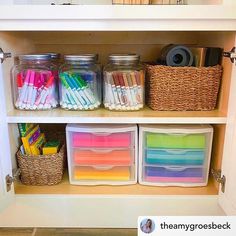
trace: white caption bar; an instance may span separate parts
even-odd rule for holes
[[[195,216],[197,217],[191,216],[165,216],[167,217],[161,216],[140,216],[138,219],[138,236],[186,236],[190,236],[194,235],[199,236],[232,236],[236,235],[236,217],[221,216],[217,217],[211,216]]]

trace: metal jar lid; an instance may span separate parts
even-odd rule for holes
[[[64,60],[70,62],[85,62],[83,63],[87,62],[85,63],[91,62],[89,63],[93,62],[97,62],[98,60],[98,54],[80,54],[78,55],[66,55],[64,56]]]
[[[140,60],[140,56],[136,54],[111,54],[109,57],[109,61],[113,63],[118,63],[122,62],[131,63],[138,62]]]
[[[51,59],[58,60],[56,59],[60,59],[60,55],[61,57],[60,53],[56,53],[50,52],[49,53],[45,53],[46,55],[50,55]]]
[[[51,58],[51,56],[50,55],[42,54],[25,54],[23,55],[19,55],[19,59],[22,60],[50,60]]]

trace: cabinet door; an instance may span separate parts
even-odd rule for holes
[[[6,107],[4,86],[3,69],[3,65],[0,60],[0,212],[5,208],[13,201],[14,193],[12,186],[10,191],[7,191],[6,181],[6,177],[7,175],[12,176],[12,169],[10,153],[9,137],[8,136],[9,132],[8,131],[8,126],[6,122]]]
[[[236,215],[236,108],[235,104],[236,100],[236,59],[232,67],[230,95],[229,99],[228,114],[226,131],[224,151],[224,156],[222,166],[222,176],[224,175],[226,178],[225,189],[224,194],[220,188],[219,201],[221,206],[228,215]],[[236,39],[235,44],[236,46]]]

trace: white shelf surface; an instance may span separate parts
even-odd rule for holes
[[[138,216],[152,215],[159,216],[165,215],[200,216],[219,216],[225,214],[218,204],[218,196],[131,196],[111,196],[107,195],[101,196],[96,196],[86,195],[82,196],[54,195],[17,195],[14,204],[12,204],[0,214],[0,226],[9,227],[66,227],[111,228],[136,228]]]
[[[107,123],[118,123],[143,124],[147,123],[151,124],[158,123],[195,124],[193,123],[210,124],[224,124],[227,122],[227,118],[224,114],[217,110],[211,111],[154,111],[148,108],[143,108],[145,109],[139,111],[125,112],[109,111],[103,108],[97,110],[91,111],[67,111],[59,108],[54,110],[46,111],[26,111],[14,110],[8,113],[6,119],[7,123]]]
[[[236,16],[234,7],[227,5],[145,5],[139,6],[125,5],[79,5],[65,6],[57,5],[53,6],[49,5],[23,5],[5,6],[1,6],[0,23],[0,30],[15,30],[19,31],[26,30],[40,30],[44,31],[51,30],[55,31],[60,30],[72,30],[87,31],[91,30],[102,31],[119,30],[126,31],[124,30],[137,31],[142,30],[149,31],[162,30],[164,31],[173,30],[177,31],[182,30],[223,30],[236,30]]]

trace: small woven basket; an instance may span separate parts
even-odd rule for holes
[[[59,153],[47,155],[40,155],[36,156],[28,155],[22,155],[20,151],[17,152],[17,157],[18,165],[20,169],[20,178],[22,183],[26,185],[38,185],[36,186],[45,185],[54,185],[60,183],[62,179],[64,170],[65,156],[65,145],[63,145],[60,150]]]
[[[220,83],[222,75],[222,67],[219,65],[211,67],[174,67],[158,65],[153,66],[151,65],[147,65],[146,94],[147,103],[150,108],[154,110],[171,111],[204,111],[211,110],[215,109],[217,102],[217,98],[220,86]]]

